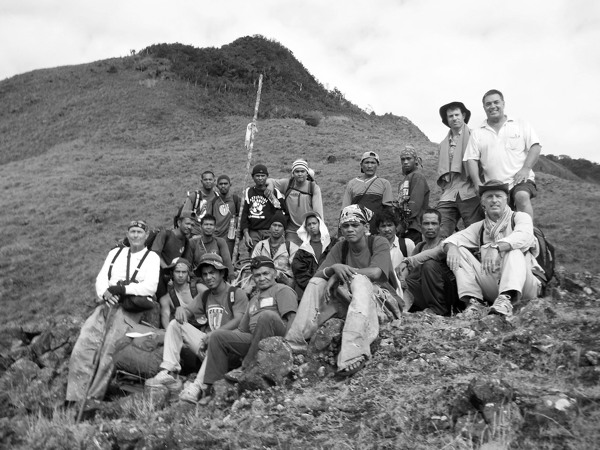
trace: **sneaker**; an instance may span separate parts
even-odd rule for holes
[[[456,315],[457,318],[464,320],[477,320],[481,318],[487,314],[487,308],[480,300],[475,298],[471,298],[467,307],[464,311]]]
[[[161,370],[158,374],[151,378],[145,381],[145,385],[149,387],[163,386],[167,387],[171,391],[181,389],[182,383],[178,378],[173,376],[170,372],[166,370]]]
[[[232,370],[224,375],[225,379],[235,383],[239,382],[240,379],[243,374],[243,370],[241,368],[237,368]]]
[[[506,317],[512,316],[513,308],[511,297],[505,294],[500,294],[493,304],[489,311],[489,314],[495,314],[502,315]]]
[[[198,384],[192,383],[187,385],[179,395],[179,400],[190,403],[197,403],[199,397],[202,391],[201,387]]]

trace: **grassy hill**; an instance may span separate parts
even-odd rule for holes
[[[178,75],[175,69],[177,58],[154,46],[135,56],[23,74],[1,82],[0,151],[1,226],[3,231],[0,243],[1,296],[6,307],[3,321],[28,320],[50,313],[85,314],[83,303],[91,297],[94,278],[109,248],[123,235],[125,224],[133,217],[145,217],[154,226],[168,226],[186,191],[197,186],[199,175],[205,168],[232,175],[234,190],[241,191],[246,155],[243,144],[246,124],[251,120],[255,90],[219,91],[218,84],[196,85]],[[397,151],[409,142],[416,145],[423,157],[435,205],[440,192],[435,184],[436,148],[406,117],[367,115],[346,101],[332,98],[315,80],[303,93],[297,92],[290,108],[300,118],[307,111],[319,110],[326,116],[318,127],[309,127],[299,118],[279,118],[259,120],[253,163],[265,162],[275,177],[288,176],[292,160],[303,156],[317,172],[317,179],[325,194],[326,221],[332,228],[335,224],[345,183],[358,174],[359,155],[366,150],[378,151],[383,162],[379,172],[396,186],[402,178]],[[539,174],[540,197],[535,201],[536,220],[557,245],[559,262],[574,271],[586,269],[598,273],[600,266],[593,256],[600,248],[596,215],[600,199],[598,186]],[[285,106],[285,75],[276,77],[272,66],[266,84],[260,111],[274,111],[277,105]],[[263,42],[265,55],[284,48],[262,38],[250,38],[254,47]],[[293,76],[310,76],[298,62]],[[327,156],[335,156],[336,163],[328,163]],[[250,85],[251,75],[242,80]]]
[[[434,205],[440,194],[435,182],[437,147],[408,119],[391,115],[377,116],[365,114],[334,91],[326,91],[284,47],[261,38],[243,38],[221,49],[195,49],[184,46],[152,46],[134,56],[28,73],[0,82],[0,296],[3,308],[0,343],[0,447],[41,448],[157,448],[441,448],[453,449],[556,448],[598,448],[598,302],[591,294],[557,291],[556,297],[533,301],[510,323],[494,315],[475,323],[417,313],[406,316],[401,326],[384,326],[378,350],[365,369],[348,381],[301,378],[297,363],[293,384],[243,396],[230,408],[196,408],[178,404],[164,409],[138,396],[114,404],[115,410],[91,422],[75,425],[73,412],[32,407],[63,388],[71,342],[40,356],[42,347],[64,341],[56,337],[76,328],[92,309],[94,279],[109,249],[122,237],[131,218],[146,218],[152,226],[168,226],[186,191],[198,186],[200,173],[207,169],[231,175],[234,191],[241,192],[246,162],[244,134],[253,112],[257,73],[267,74],[252,163],[265,162],[274,177],[287,177],[292,160],[304,156],[315,170],[323,192],[327,225],[335,227],[345,183],[359,173],[359,157],[364,150],[376,150],[381,156],[380,174],[397,186],[402,178],[398,154],[405,144],[414,144],[422,155]],[[536,176],[540,194],[534,203],[536,221],[556,245],[558,261],[570,271],[598,272],[600,188],[563,172]],[[487,428],[481,417],[491,414],[486,401],[479,413],[468,405],[480,385],[493,396],[498,385],[511,387],[507,410]],[[307,126],[302,117],[314,110],[325,116],[318,127]],[[557,399],[575,403],[558,411],[547,405]],[[211,63],[206,78],[197,74]],[[491,442],[482,445],[485,433],[491,433]],[[440,125],[439,140],[447,131]]]

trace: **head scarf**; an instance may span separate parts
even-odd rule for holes
[[[356,204],[352,204],[344,208],[341,213],[339,221],[340,226],[345,223],[350,222],[357,222],[368,223],[373,216],[373,212],[369,209],[365,207]]]
[[[419,157],[416,150],[414,146],[407,144],[404,149],[404,150],[401,151],[400,156],[410,156],[414,158],[417,166],[420,165],[422,168],[423,166],[422,158]]]

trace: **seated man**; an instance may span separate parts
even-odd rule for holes
[[[401,288],[396,292],[404,299],[402,290],[406,288],[405,279],[407,272],[402,270],[401,264],[405,258],[412,254],[415,247],[414,243],[411,239],[405,238],[400,238],[396,235],[396,231],[399,224],[399,221],[393,211],[389,210],[384,210],[384,212],[375,219],[375,227],[379,235],[387,239],[390,245],[390,253],[393,269]]]
[[[447,238],[443,243],[448,267],[455,273],[459,298],[467,307],[462,316],[468,319],[477,319],[487,312],[486,304],[494,302],[488,313],[512,316],[513,302],[521,298],[528,299],[535,298],[540,292],[541,284],[534,274],[533,269],[542,271],[535,258],[538,251],[537,241],[534,236],[531,216],[523,212],[513,212],[508,205],[509,185],[496,180],[490,180],[479,187],[481,202],[486,218]],[[480,259],[473,255],[470,250],[480,250]]]
[[[159,300],[160,306],[160,320],[162,328],[167,329],[168,325],[174,318],[174,311],[182,305],[189,308],[194,298],[198,293],[195,282],[191,282],[190,276],[191,272],[191,264],[186,258],[176,258],[171,269],[172,271],[172,283],[167,286],[167,293],[162,296]]]
[[[164,385],[168,387],[176,388],[181,385],[176,375],[181,370],[180,359],[180,353],[184,345],[203,360],[203,352],[206,348],[208,338],[215,329],[236,330],[247,308],[248,298],[243,290],[231,287],[227,282],[228,269],[224,265],[221,257],[215,254],[207,253],[200,260],[199,268],[202,278],[208,289],[204,295],[195,297],[191,305],[181,305],[176,309],[175,318],[168,325],[165,337],[163,355],[163,361],[160,366],[163,370],[154,377],[146,380],[146,386]],[[196,400],[202,387],[201,378],[194,388],[188,394],[195,394]],[[203,374],[205,365],[204,360],[199,375]]]
[[[269,229],[270,237],[257,243],[252,253],[252,258],[259,256],[265,256],[273,260],[278,273],[276,281],[287,285],[294,288],[294,280],[291,265],[293,259],[299,247],[292,242],[286,240],[286,236],[285,231],[287,222],[287,218],[281,211],[277,211],[273,216],[271,224]]]
[[[105,394],[114,369],[113,358],[117,341],[134,328],[141,318],[143,310],[135,311],[128,305],[129,312],[119,305],[127,305],[126,300],[137,303],[138,299],[126,298],[126,296],[141,296],[141,303],[147,303],[152,306],[152,297],[157,289],[160,265],[159,256],[145,247],[145,243],[148,236],[148,226],[144,221],[136,220],[129,223],[127,235],[131,247],[117,247],[110,251],[96,279],[96,293],[98,306],[84,324],[72,352],[70,360],[66,397],[66,401],[78,401],[90,398],[102,400]]]
[[[296,290],[299,294],[299,299],[306,288],[307,284],[317,271],[318,267],[322,263],[337,240],[330,237],[328,229],[318,213],[314,211],[309,211],[304,217],[302,224],[297,233],[302,242],[301,246],[296,253],[292,262],[292,270],[296,284]]]
[[[378,335],[379,329],[378,314],[383,313],[381,305],[386,305],[396,317],[400,315],[394,285],[396,280],[393,274],[388,241],[380,236],[367,236],[368,223],[373,213],[367,208],[356,205],[349,205],[343,209],[340,218],[340,227],[345,240],[336,244],[306,288],[295,320],[286,336],[286,340],[295,348],[306,348],[306,340],[312,337],[320,325],[333,316],[346,318],[343,330],[341,348],[337,362],[339,376],[348,376],[361,369],[371,354],[370,345]],[[351,293],[351,298],[339,296],[334,290],[341,285]]]
[[[160,265],[161,269],[160,274],[159,283],[156,294],[159,299],[167,293],[167,285],[171,275],[169,268],[177,257],[182,257],[189,261],[191,257],[191,251],[189,241],[195,216],[191,211],[182,211],[177,220],[177,227],[171,230],[161,230],[156,237],[152,245],[151,250],[158,254],[160,258]]]
[[[204,379],[206,385],[211,386],[227,374],[227,379],[234,380],[238,379],[244,369],[248,368],[255,360],[258,349],[258,345],[261,340],[268,337],[285,335],[294,319],[297,307],[297,298],[295,292],[289,287],[275,282],[276,272],[275,265],[271,259],[263,256],[258,256],[252,260],[252,273],[258,290],[250,300],[245,314],[240,324],[236,330],[217,330],[212,334],[208,343],[206,373]],[[241,368],[228,373],[230,361],[241,360]]]
[[[408,269],[409,273],[406,279],[407,289],[404,300],[412,304],[409,312],[422,311],[439,315],[450,315],[453,307],[457,306],[457,290],[455,276],[445,263],[445,255],[442,249],[441,223],[442,217],[441,213],[435,209],[426,209],[421,216],[420,221],[423,239],[415,248],[411,256],[405,259],[405,263]]]

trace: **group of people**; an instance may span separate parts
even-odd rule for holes
[[[292,165],[290,178],[272,179],[265,164],[257,164],[252,170],[253,185],[240,198],[230,192],[231,180],[226,174],[216,178],[212,171],[203,172],[201,188],[188,194],[175,219],[175,228],[159,232],[149,250],[144,244],[149,235],[149,226],[141,219],[130,222],[127,233],[129,246],[111,250],[96,281],[98,307],[85,323],[71,356],[67,401],[103,397],[110,377],[116,339],[135,327],[148,305],[160,304],[160,322],[165,331],[162,371],[145,382],[149,386],[163,386],[180,391],[181,400],[209,404],[212,384],[224,377],[234,382],[254,363],[260,340],[270,336],[283,336],[294,350],[305,348],[320,326],[333,316],[345,319],[337,362],[338,376],[350,376],[362,368],[370,357],[370,345],[378,335],[380,322],[399,318],[402,313],[422,311],[429,314],[452,315],[471,320],[489,313],[511,317],[515,301],[539,296],[541,284],[538,279],[531,199],[537,194],[532,168],[541,150],[537,135],[526,122],[508,117],[504,112],[504,96],[494,89],[482,96],[487,120],[472,131],[468,126],[471,113],[461,101],[444,104],[438,111],[449,132],[440,145],[437,185],[443,190],[437,208],[429,208],[429,188],[417,150],[408,144],[399,154],[404,177],[395,196],[390,182],[376,175],[381,160],[376,152],[366,151],[360,159],[361,175],[349,181],[344,194],[337,237],[331,236],[325,223],[321,190],[306,160],[298,159]],[[252,290],[235,287],[232,262],[236,232],[251,258]],[[180,351],[187,346],[202,362],[195,381],[181,390]],[[458,232],[460,218],[465,228]]]

